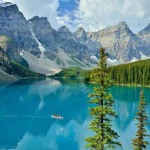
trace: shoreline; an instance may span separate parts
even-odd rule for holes
[[[143,87],[150,88],[150,85],[136,85],[124,84],[115,84],[115,86],[120,86],[133,87]]]
[[[112,86],[116,86],[129,87],[141,87],[150,88],[150,85],[136,85],[132,84],[134,85],[130,84],[112,84]],[[89,82],[87,83],[94,84],[95,84],[95,82]]]

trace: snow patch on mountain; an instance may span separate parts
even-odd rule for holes
[[[94,61],[98,61],[98,58],[92,53],[90,53],[90,58],[96,60]]]
[[[43,55],[45,51],[45,49],[36,37],[31,27],[30,27],[32,35],[37,43],[38,43],[39,47],[38,47],[40,50],[42,54]]]
[[[112,59],[108,58],[107,61],[108,66],[112,66],[117,65],[122,63],[116,59]]]
[[[133,57],[133,59],[129,62],[134,62],[139,60],[135,57]]]
[[[150,57],[149,55],[149,57],[145,55],[141,52],[140,51],[141,59],[149,59]]]
[[[116,59],[112,59],[108,58],[107,61],[107,65],[110,66],[121,64],[121,62]],[[94,54],[95,53],[90,53],[90,58],[96,62],[100,61],[99,60]]]

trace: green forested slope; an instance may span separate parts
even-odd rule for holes
[[[62,71],[55,75],[55,77],[86,77],[86,75],[90,74],[90,71],[84,70],[80,69],[82,68],[74,67],[70,67],[72,68],[67,68],[62,70]]]
[[[125,64],[120,65],[116,66],[108,67],[108,71],[112,80],[114,81],[114,84],[132,85],[150,85],[150,59],[146,60],[141,60],[136,62]],[[54,76],[57,77],[84,77],[86,81],[89,81],[90,75],[90,71],[79,69],[81,68],[67,68],[69,69],[64,69],[59,73]]]
[[[39,74],[32,71],[27,68],[12,60],[11,61],[10,65],[11,64],[12,73],[21,77],[40,77],[43,76]]]
[[[113,80],[115,84],[122,84],[139,85],[150,85],[150,59],[146,60],[141,60],[136,62],[125,64],[120,65],[111,67],[108,68],[108,70],[110,74],[111,79]]]
[[[39,77],[43,76],[39,74],[32,71],[28,69],[28,65],[26,61],[23,59],[20,60],[20,62],[17,62],[13,60],[11,60],[7,53],[0,47],[0,72],[1,70],[0,74],[1,78],[0,76],[0,80],[5,80],[5,78],[4,78],[6,75],[7,73],[7,78],[9,78],[10,76],[10,79],[14,78],[14,76],[11,77],[11,75],[19,76],[20,77]]]

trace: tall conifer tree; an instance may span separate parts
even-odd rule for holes
[[[107,65],[106,61],[108,56],[105,52],[105,50],[106,49],[102,48],[100,50],[100,59],[97,68],[93,69],[91,76],[91,80],[95,82],[96,84],[96,86],[94,88],[93,93],[88,96],[91,98],[90,103],[96,104],[96,106],[90,108],[90,113],[93,118],[93,119],[90,124],[90,130],[96,133],[91,137],[86,138],[87,143],[87,147],[88,147],[92,150],[105,150],[108,148],[116,148],[116,146],[121,146],[121,144],[117,141],[115,140],[119,137],[117,133],[112,128],[112,121],[113,117],[117,117],[115,111],[114,113],[113,107],[114,101],[113,101],[111,93],[109,91],[109,87],[111,86],[111,82],[109,78],[109,75],[107,71]]]
[[[136,137],[137,138],[133,139],[133,145],[135,150],[145,150],[147,145],[148,144],[150,144],[144,139],[146,136],[150,136],[147,134],[146,133],[145,125],[147,124],[147,115],[145,111],[146,104],[144,96],[144,94],[143,89],[140,93],[140,100],[138,108],[137,117],[138,118],[136,118],[138,122],[137,125],[138,131],[137,129]]]

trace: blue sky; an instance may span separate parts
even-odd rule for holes
[[[149,8],[150,4],[150,0],[135,0],[137,1],[131,0],[9,0],[11,2],[16,3],[18,6],[20,11],[22,11],[27,19],[29,19],[36,15],[41,16],[46,16],[51,24],[53,28],[58,29],[60,26],[65,25],[72,31],[74,31],[80,26],[84,27],[86,31],[97,31],[106,27],[118,24],[119,22],[124,21],[128,24],[132,31],[136,33],[145,27],[150,23],[150,10]],[[3,0],[3,2],[9,1],[8,0]]]
[[[72,29],[75,27],[76,27],[77,24],[73,21],[78,18],[75,16],[75,12],[78,7],[78,4],[79,0],[59,0],[58,17],[59,16],[63,18],[64,16],[68,16],[71,22],[70,21],[68,26]]]
[[[59,10],[59,15],[63,16],[64,15],[67,13],[71,13],[77,8],[78,4],[76,0],[59,0],[59,5],[58,12]]]

